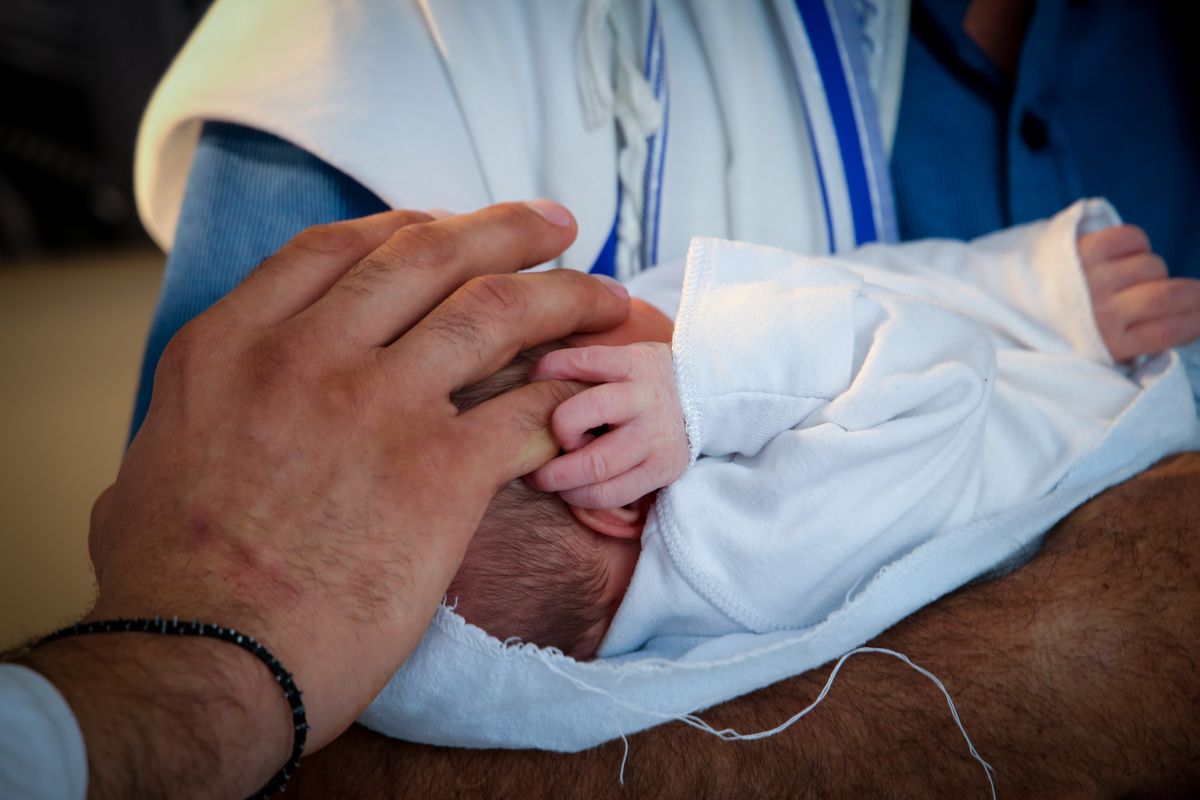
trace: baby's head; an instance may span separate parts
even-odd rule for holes
[[[514,637],[543,646],[553,646],[576,658],[585,659],[594,656],[630,581],[640,550],[640,533],[653,498],[648,496],[624,508],[604,510],[582,509],[567,505],[558,495],[540,492],[518,479],[503,486],[491,503],[446,594],[461,615],[499,639]],[[554,349],[583,344],[618,344],[645,340],[650,330],[669,339],[669,321],[649,305],[635,303],[630,322],[610,332],[563,341],[525,351],[495,376],[458,392],[452,400],[463,411],[524,383],[537,359]]]

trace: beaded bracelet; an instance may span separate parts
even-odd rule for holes
[[[130,632],[215,638],[235,645],[252,654],[265,664],[281,687],[291,710],[293,722],[293,745],[290,758],[283,768],[272,777],[270,781],[253,795],[251,800],[260,800],[281,791],[298,768],[305,745],[309,726],[306,719],[306,711],[301,699],[302,694],[296,686],[292,676],[267,648],[249,635],[211,623],[202,623],[196,620],[181,623],[177,616],[169,620],[156,616],[152,618],[136,618],[80,623],[56,631],[39,640],[36,646],[75,636],[103,633]]]

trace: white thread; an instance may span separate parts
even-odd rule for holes
[[[869,577],[867,573],[862,573],[856,580],[847,591],[845,594],[843,602],[843,608],[851,602],[851,598],[853,594],[863,582],[865,580]]]
[[[624,746],[624,750],[620,766],[619,775],[619,785],[624,786],[624,781],[625,769],[629,754],[629,744],[627,736],[622,732],[621,737]]]
[[[820,693],[813,702],[774,728],[749,734],[742,734],[730,728],[716,729],[696,714],[671,714],[641,707],[622,700],[603,688],[597,687],[571,675],[556,665],[544,660],[539,660],[549,671],[564,678],[581,690],[601,695],[620,707],[660,719],[678,721],[725,741],[753,741],[770,737],[782,732],[816,708],[827,696],[843,664],[854,655],[872,653],[893,656],[933,682],[945,697],[953,719],[967,744],[970,755],[982,766],[987,779],[992,800],[996,800],[997,794],[994,779],[995,770],[979,753],[964,726],[951,696],[942,681],[928,670],[916,664],[908,656],[893,650],[868,646],[856,648],[842,655],[837,661]],[[622,735],[622,739],[625,743],[625,752],[620,766],[619,781],[623,786],[625,765],[629,750],[628,740]]]

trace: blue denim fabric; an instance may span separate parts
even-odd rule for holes
[[[148,410],[155,367],[168,341],[183,325],[232,290],[257,265],[305,227],[386,211],[385,204],[361,185],[310,154],[273,135],[225,123],[207,123],[204,128],[189,175],[172,252],[168,260],[158,306],[149,334],[131,429],[135,434]]]
[[[934,237],[969,238],[1051,215],[1082,196],[1106,196],[1127,221],[1144,227],[1174,275],[1200,277],[1200,226],[1194,222],[1200,197],[1200,104],[1196,100],[1196,74],[1182,51],[1179,27],[1168,4],[1099,0],[1069,3],[1052,0],[1035,3],[1014,77],[1003,75],[964,32],[962,22],[969,0],[914,0],[901,106],[890,164],[901,236],[905,239]]]

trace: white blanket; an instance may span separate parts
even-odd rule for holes
[[[423,642],[360,721],[389,735],[433,744],[578,750],[679,717],[829,662],[963,583],[1031,552],[1044,532],[1079,503],[1196,441],[1197,423],[1188,379],[1177,354],[1163,354],[1129,374],[1110,366],[1096,334],[1073,243],[1080,229],[1116,219],[1104,204],[1078,204],[1055,219],[963,245],[938,243],[857,253],[858,265],[711,239],[694,244],[674,344],[681,393],[694,450],[704,457],[656,503],[635,577],[598,661],[583,663],[528,645],[504,645],[446,608],[439,610]],[[728,486],[737,486],[733,503],[721,499]]]

